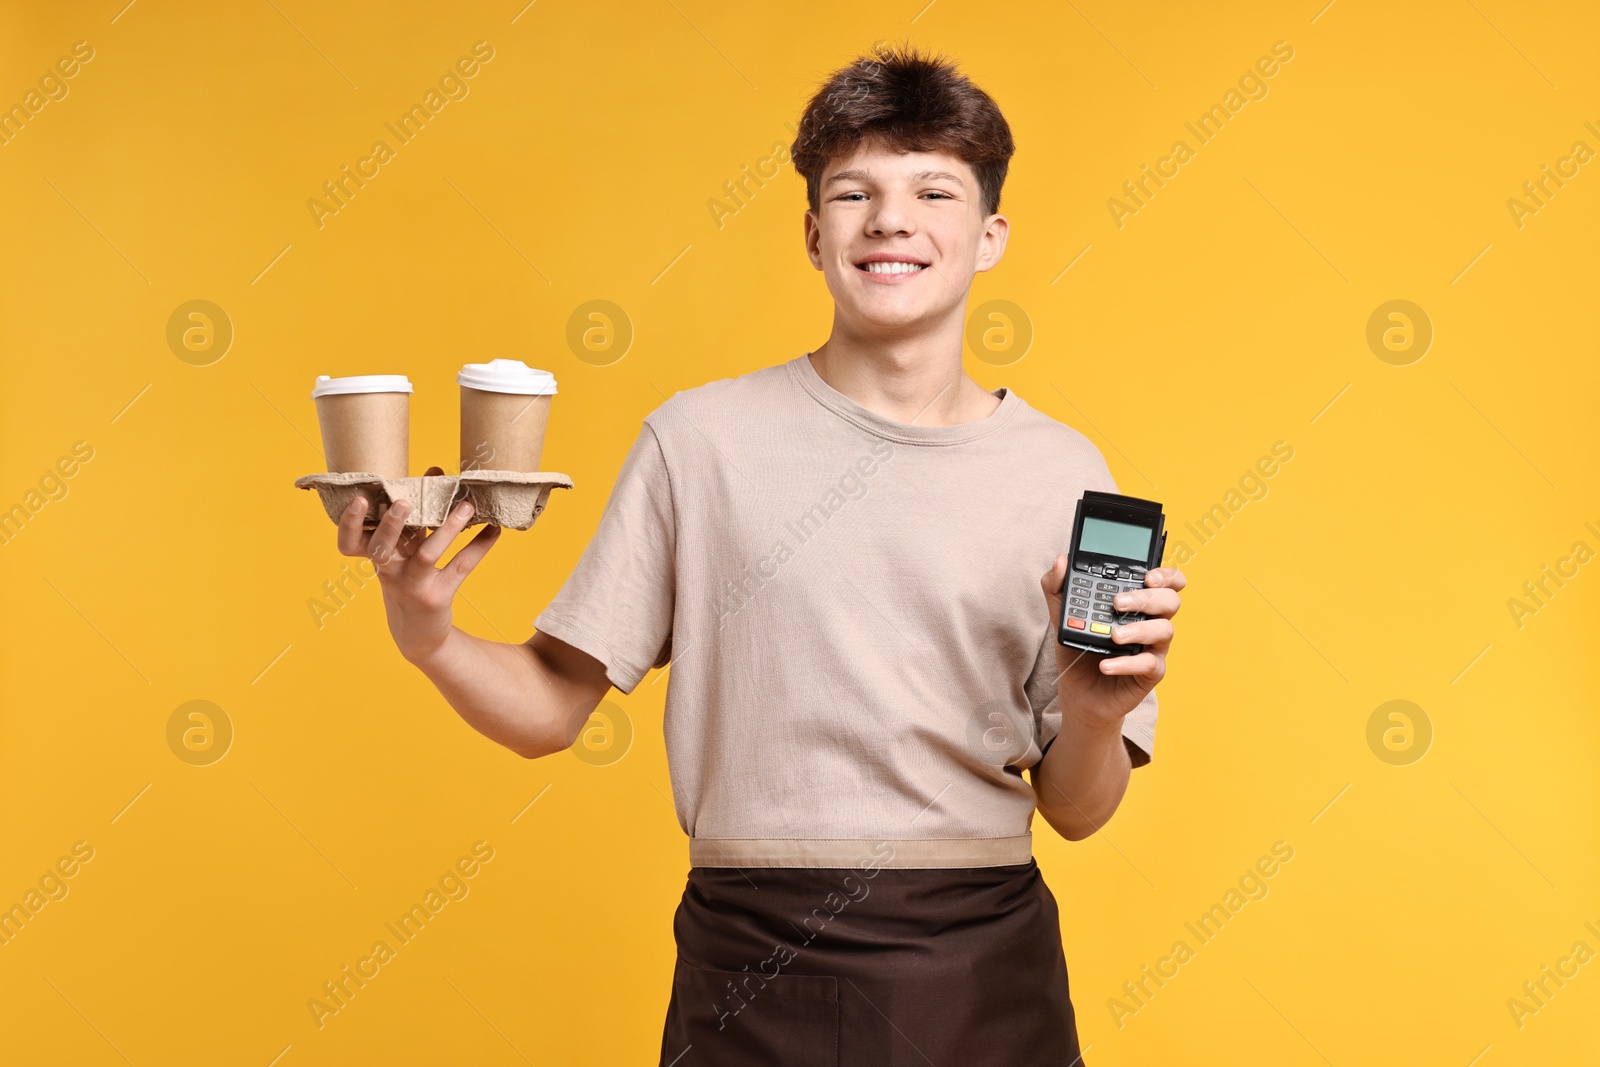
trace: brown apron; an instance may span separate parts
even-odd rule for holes
[[[1069,992],[1056,903],[1034,860],[1024,864],[975,868],[692,868],[673,924],[678,954],[663,1035],[660,1067],[928,1067],[955,1067],[1004,1062],[1010,1067],[1083,1067]]]

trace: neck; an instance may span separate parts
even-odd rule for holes
[[[831,387],[867,409],[898,422],[922,426],[955,425],[988,417],[1001,401],[966,375],[962,368],[962,307],[958,307],[936,330],[907,335],[873,333],[870,337],[853,329],[836,314],[830,337],[808,357],[817,374]]]

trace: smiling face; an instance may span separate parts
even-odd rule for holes
[[[1009,224],[1002,214],[984,215],[981,192],[971,166],[944,152],[894,152],[868,138],[849,155],[830,160],[819,181],[820,216],[808,210],[805,216],[806,250],[814,266],[823,272],[836,306],[836,323],[864,336],[914,333],[961,319],[974,273],[991,269],[1003,255]]]

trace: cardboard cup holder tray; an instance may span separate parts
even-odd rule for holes
[[[317,491],[329,518],[337,523],[344,510],[357,495],[367,498],[370,506],[363,527],[374,528],[394,501],[405,498],[413,505],[404,525],[434,529],[443,524],[451,508],[461,500],[469,500],[475,509],[468,526],[490,523],[517,530],[529,529],[544,509],[552,488],[572,488],[572,480],[562,473],[476,470],[460,475],[435,475],[386,479],[374,474],[356,472],[311,474],[295,479],[294,487]]]

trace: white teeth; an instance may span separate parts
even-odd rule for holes
[[[912,273],[923,269],[923,265],[911,263],[891,261],[885,262],[881,261],[866,264],[866,270],[871,273],[889,274]]]

